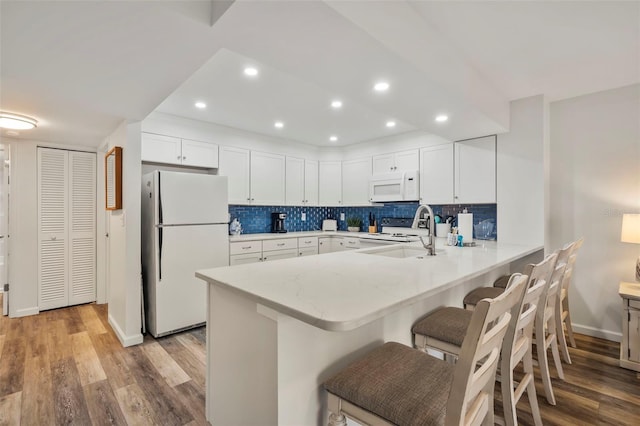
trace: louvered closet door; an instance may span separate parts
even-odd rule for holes
[[[51,149],[38,148],[38,233],[39,237],[38,258],[39,302],[39,309],[42,310],[60,307],[68,305],[68,247],[67,243],[68,233],[68,216],[67,212],[68,198],[68,184],[67,180],[68,156],[67,151]]]
[[[91,302],[96,300],[96,232],[95,228],[96,206],[96,154],[70,151],[69,156],[69,187],[70,191],[69,222],[70,237],[69,256],[69,264],[70,268],[69,305]]]
[[[95,301],[96,297],[96,239],[95,235],[96,195],[96,157],[94,153],[87,153],[44,148],[38,148],[38,207],[39,255],[38,259],[39,289],[39,309],[42,310]]]

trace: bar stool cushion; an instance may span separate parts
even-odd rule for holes
[[[472,317],[473,311],[463,309],[455,307],[444,307],[434,311],[416,323],[412,328],[412,333],[431,337],[461,347]]]
[[[487,298],[493,299],[503,293],[506,289],[499,287],[480,287],[471,291],[464,297],[463,302],[464,305],[477,305],[480,300]]]
[[[336,396],[349,401],[395,424],[403,425],[444,424],[446,409],[455,366],[425,354],[417,350],[395,342],[388,342],[356,361],[324,383],[325,389]]]
[[[495,280],[493,284],[493,287],[506,288],[511,276],[509,275],[503,275]]]

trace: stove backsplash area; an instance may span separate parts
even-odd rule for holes
[[[381,230],[380,219],[384,217],[400,217],[413,218],[419,203],[413,202],[398,202],[381,205],[361,207],[313,207],[291,206],[257,206],[229,205],[230,219],[238,218],[242,225],[242,234],[267,233],[271,232],[271,212],[286,212],[285,229],[290,232],[321,230],[322,220],[329,218],[337,219],[339,230],[347,231],[346,220],[340,220],[342,212],[345,218],[359,217],[362,221],[361,231],[367,231],[368,227],[369,213],[375,215],[379,233]],[[440,215],[443,219],[449,216],[455,216],[466,208],[469,212],[474,214],[474,225],[487,221],[493,223],[493,230],[486,239],[497,240],[497,204],[479,204],[463,205],[455,204],[453,205],[431,205],[435,215]],[[306,220],[302,220],[304,214]]]

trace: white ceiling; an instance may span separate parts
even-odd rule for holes
[[[540,94],[556,100],[640,82],[640,2],[514,2],[298,1],[238,1],[229,7],[223,2],[192,1],[160,2],[138,1],[79,2],[73,1],[0,1],[0,110],[34,116],[41,123],[37,129],[21,132],[19,137],[61,143],[97,146],[123,120],[140,121],[154,110],[321,146],[330,146],[329,135],[337,135],[343,145],[415,130],[428,131],[453,140],[508,130],[508,101]],[[387,94],[374,93],[371,86],[381,78],[392,84]],[[246,64],[259,68],[259,76],[250,80],[241,73]],[[434,122],[435,114],[447,113],[451,119],[442,125]],[[344,106],[339,112],[329,107],[332,99],[342,99]],[[197,110],[193,105],[197,99],[208,103],[207,110]],[[276,119],[285,122],[283,130],[272,127]],[[392,130],[384,125],[389,119],[398,123]]]

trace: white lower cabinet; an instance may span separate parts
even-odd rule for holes
[[[305,256],[319,254],[319,248],[318,237],[303,237],[298,239],[298,256]]]
[[[329,253],[333,251],[331,245],[332,241],[332,237],[319,237],[318,240],[318,250],[319,254]]]
[[[342,244],[343,249],[357,249],[361,248],[360,239],[361,238],[353,237],[345,237],[342,239],[343,246]]]
[[[296,238],[281,238],[283,239],[263,240],[262,245],[262,261],[268,261],[296,257],[298,256],[298,244]]]
[[[250,263],[254,263],[262,261],[262,241],[248,241],[246,242],[230,242],[230,246],[229,250],[230,256],[230,266]]]
[[[230,266],[262,262],[262,252],[258,253],[251,253],[235,255],[230,255]]]

